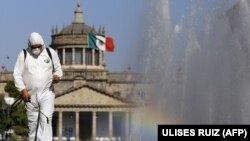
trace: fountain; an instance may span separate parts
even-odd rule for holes
[[[209,0],[199,1],[201,0],[194,0],[188,14],[182,17],[180,21],[174,25],[171,21],[169,2],[168,0],[158,0],[152,3],[151,22],[147,28],[148,34],[146,45],[147,47],[144,56],[145,64],[144,68],[146,76],[153,80],[154,87],[155,91],[149,101],[151,105],[149,109],[154,109],[144,111],[146,116],[154,116],[155,130],[158,124],[250,124],[250,87],[250,36],[250,23],[249,19],[250,7],[250,0],[229,1],[231,0],[212,2]],[[157,114],[151,114],[152,111],[157,112]],[[148,134],[142,131],[143,136]],[[143,121],[148,124],[151,121]],[[146,126],[142,122],[141,126]]]

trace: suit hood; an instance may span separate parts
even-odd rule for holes
[[[30,49],[30,46],[38,44],[40,44],[44,47],[45,46],[44,41],[42,37],[39,33],[35,32],[31,33],[29,38],[28,41],[28,45]]]

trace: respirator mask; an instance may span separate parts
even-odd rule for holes
[[[41,48],[33,48],[35,49],[31,49],[31,51],[33,55],[38,56],[41,52]]]

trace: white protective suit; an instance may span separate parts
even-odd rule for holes
[[[36,135],[37,141],[52,141],[52,127],[51,123],[52,117],[54,110],[54,100],[55,96],[52,82],[53,74],[58,75],[61,79],[62,75],[62,71],[58,55],[53,49],[49,48],[50,50],[53,61],[53,66],[52,61],[49,56],[46,50],[43,40],[39,33],[33,32],[35,33],[31,33],[29,40],[29,47],[26,49],[27,51],[26,59],[24,59],[24,51],[21,51],[18,56],[15,66],[13,75],[14,77],[15,85],[20,92],[24,89],[26,89],[30,96],[30,102],[26,102],[25,105],[26,110],[28,119],[29,135],[29,141],[34,141]],[[42,44],[43,48],[41,52],[38,56],[34,56],[31,52],[30,46],[35,44]],[[54,64],[54,71],[52,74],[53,68]],[[39,121],[39,125],[37,126],[38,121]]]

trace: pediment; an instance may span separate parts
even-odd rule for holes
[[[115,106],[125,106],[130,104],[126,102],[104,94],[100,92],[94,90],[87,87],[83,87],[79,89],[65,94],[60,96],[55,99],[55,105],[93,105],[100,106],[104,105]]]

